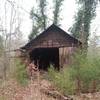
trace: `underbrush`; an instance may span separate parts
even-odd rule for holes
[[[69,94],[74,94],[75,92],[75,82],[71,79],[70,74],[70,70],[69,72],[70,69],[69,68],[65,70],[59,72],[57,71],[52,67],[48,69],[48,72],[50,80],[53,82],[57,89],[63,93],[64,95]]]
[[[93,92],[91,93],[95,92],[100,91],[100,59],[98,58],[92,59],[88,59],[83,56],[85,55],[81,55],[77,54],[78,55],[74,55],[73,63],[68,67],[63,69],[63,70],[59,72],[57,71],[51,66],[52,67],[48,69],[49,77],[54,84],[57,88],[59,90],[65,94],[65,95],[68,94],[86,93]]]
[[[22,64],[20,60],[16,60],[16,64],[15,77],[20,84],[23,85],[27,85],[28,81],[28,77],[26,69],[26,67],[23,63]]]

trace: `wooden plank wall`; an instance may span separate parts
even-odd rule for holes
[[[65,47],[63,48],[59,48],[59,63],[61,67],[68,66],[70,63],[71,65],[72,57],[72,56],[75,51],[76,47]]]

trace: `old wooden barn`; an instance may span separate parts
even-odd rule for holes
[[[29,56],[28,57],[30,60],[31,63],[33,60],[36,65],[38,64],[40,70],[41,69],[47,70],[47,69],[51,64],[56,68],[58,69],[65,64],[68,64],[69,62],[70,56],[74,49],[75,48],[79,47],[81,44],[81,42],[76,39],[57,26],[53,24],[52,25],[39,35],[35,38],[26,44],[25,46],[21,47],[21,50],[26,52],[25,53]]]

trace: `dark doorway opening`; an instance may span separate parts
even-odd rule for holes
[[[39,69],[46,70],[51,66],[49,65],[53,65],[55,69],[59,70],[59,48],[36,48],[38,49],[34,49],[30,54],[31,63],[33,60],[36,66],[38,64]]]

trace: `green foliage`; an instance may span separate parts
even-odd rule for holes
[[[80,89],[81,87],[81,92],[89,92],[90,91],[90,87],[94,87],[92,86],[90,85],[93,84],[93,81],[96,81],[97,83],[95,87],[95,90],[97,88],[99,84],[98,83],[98,82],[100,79],[99,80],[100,74],[100,65],[99,58],[93,59],[94,60],[90,59],[88,59],[83,55],[85,54],[75,54],[73,61],[74,59],[74,61],[71,67],[72,70],[71,75],[72,79],[75,81],[79,80],[80,82],[80,87],[81,85]]]
[[[74,23],[72,28],[70,30],[74,37],[78,38],[79,40],[81,38],[81,34],[80,31],[81,33],[82,21],[83,11],[84,10],[80,9],[75,17],[75,23]]]
[[[52,68],[49,69],[49,75],[51,80],[51,82],[52,80],[55,85],[56,86],[57,86],[59,90],[63,92],[65,94],[72,94],[80,92],[91,92],[100,90],[100,84],[99,86],[100,82],[100,58],[91,59],[87,59],[84,55],[85,54],[80,54],[82,53],[78,54],[76,53],[73,58],[73,63],[68,67],[63,70],[64,71],[58,72],[56,71]],[[94,83],[95,81],[95,85]]]
[[[53,11],[54,15],[54,19],[53,17],[54,21],[53,22],[55,25],[59,25],[59,22],[60,18],[59,18],[61,10],[61,7],[64,0],[53,0],[54,6],[54,13]]]
[[[91,22],[93,19],[94,17],[95,19],[96,11],[97,4],[99,0],[77,0],[77,2],[79,6],[79,8],[76,16],[75,17],[75,23],[74,23],[72,28],[71,31],[75,37],[81,40],[83,44],[85,50],[86,48],[87,50],[88,44],[88,39],[90,34],[90,30]]]
[[[75,92],[75,83],[72,79],[71,81],[70,74],[70,69],[67,69],[60,72],[58,72],[55,70],[54,69],[52,66],[48,71],[50,79],[51,79],[51,82],[52,80],[55,86],[56,86],[59,91],[60,91],[65,95],[70,94],[74,94]]]
[[[29,40],[31,40],[37,36],[40,32],[45,30],[47,27],[48,25],[49,27],[50,18],[49,17],[51,16],[47,15],[47,10],[51,10],[51,8],[48,8],[48,2],[47,1],[49,0],[37,0],[37,6],[32,8],[31,13],[30,13],[33,24],[32,31],[30,35],[29,36]],[[53,0],[53,6],[54,4],[53,9],[53,13],[52,11],[53,15],[53,18],[50,19],[52,19],[52,23],[56,24],[54,25],[59,25],[60,18],[59,15],[60,17],[61,7],[64,0]]]
[[[18,59],[16,62],[16,78],[19,83],[23,85],[26,85],[28,81],[28,77],[26,69],[24,64],[22,64]]]
[[[47,26],[47,17],[46,13],[47,5],[47,1],[45,0],[37,0],[37,5],[38,3],[37,8],[33,7],[30,14],[31,16],[32,22],[33,20],[33,25],[31,34],[29,36],[29,40],[31,40],[36,37],[39,32],[45,30]]]

